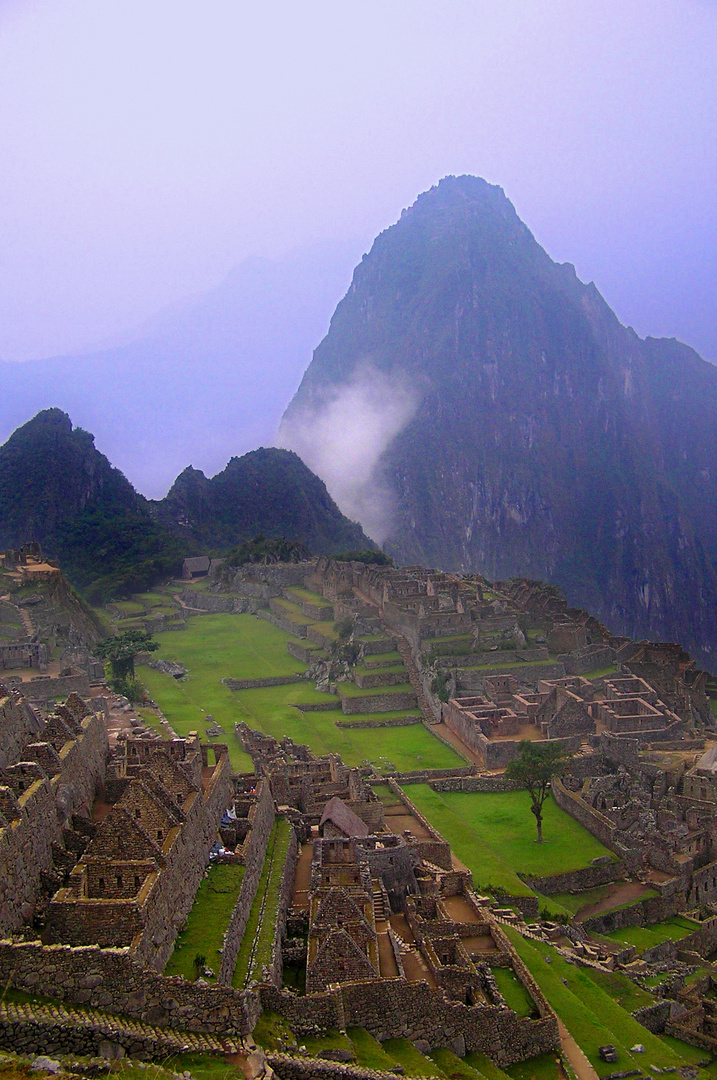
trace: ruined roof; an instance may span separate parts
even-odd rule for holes
[[[319,825],[320,830],[328,820],[348,837],[364,837],[369,835],[368,826],[338,796],[334,796],[327,803],[322,814]]]

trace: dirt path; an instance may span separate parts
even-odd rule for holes
[[[484,771],[484,763],[482,758],[464,743],[454,731],[448,727],[445,723],[442,722],[432,727],[436,734],[451,745],[462,758],[471,764],[479,766],[480,770]]]
[[[599,1076],[562,1021],[558,1018],[558,1023],[561,1045],[567,1059],[577,1076],[579,1080],[599,1080]]]
[[[598,914],[611,910],[616,907],[635,901],[646,895],[650,892],[649,887],[638,882],[625,882],[623,883],[616,883],[616,887],[606,896],[601,900],[583,907],[576,913],[576,920],[581,922]]]

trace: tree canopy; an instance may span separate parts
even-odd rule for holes
[[[559,741],[541,741],[521,740],[519,757],[508,764],[505,773],[506,778],[517,781],[525,786],[531,796],[531,811],[535,816],[539,843],[543,841],[542,830],[542,809],[549,792],[551,779],[565,770],[569,758]]]
[[[158,643],[154,642],[150,634],[140,630],[129,630],[101,641],[94,647],[99,658],[109,661],[113,680],[118,681],[134,676],[134,662],[136,655],[140,652],[152,652],[159,648]]]

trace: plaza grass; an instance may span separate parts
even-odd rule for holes
[[[241,719],[252,727],[281,740],[286,734],[299,743],[307,743],[316,754],[340,753],[348,766],[374,762],[380,767],[400,770],[450,768],[464,764],[457,754],[420,725],[403,728],[343,729],[336,727],[336,721],[382,718],[374,714],[347,717],[341,712],[339,699],[315,690],[309,682],[231,691],[220,681],[223,677],[260,678],[291,675],[307,668],[285,651],[290,636],[269,622],[250,615],[221,614],[189,617],[185,631],[158,633],[155,638],[161,647],[154,656],[183,663],[190,673],[180,681],[154,669],[142,667],[137,670],[149,692],[179,736],[195,730],[205,735],[207,713],[223,728],[233,767],[238,771],[251,771],[253,765],[234,735],[234,724]],[[333,702],[336,709],[302,713],[296,705]]]
[[[237,989],[243,989],[252,979],[261,976],[262,967],[270,962],[281,883],[291,835],[291,827],[285,818],[276,818],[267,849],[267,855],[242,940],[231,985]],[[252,949],[256,938],[256,948],[252,958]]]
[[[607,855],[615,857],[577,822],[563,811],[549,797],[544,806],[544,842],[538,845],[528,794],[521,791],[490,794],[458,792],[438,792],[423,784],[406,786],[406,793],[434,826],[442,833],[457,855],[473,873],[475,881],[480,887],[499,886],[512,895],[531,895],[531,890],[517,877],[518,873],[541,876],[570,871],[588,866],[594,858]]]
[[[226,864],[212,866],[201,883],[189,914],[185,928],[178,935],[174,949],[165,969],[165,975],[180,975],[189,981],[197,976],[193,960],[198,953],[204,955],[208,966],[218,973],[221,962],[221,947],[231,914],[238,898],[244,874],[244,866]]]

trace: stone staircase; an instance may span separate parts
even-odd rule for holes
[[[407,670],[410,683],[416,695],[418,706],[426,722],[432,725],[439,722],[436,718],[425,695],[419,672],[413,656],[411,648],[407,640],[397,632],[391,631],[396,641],[397,649]]]
[[[376,882],[372,882],[372,889],[375,921],[386,921],[388,918],[383,894],[379,886]]]
[[[47,1053],[118,1057],[122,1052],[154,1059],[185,1052],[232,1054],[239,1052],[239,1045],[232,1040],[221,1040],[213,1035],[156,1027],[122,1016],[116,1016],[89,1009],[82,1010],[62,1005],[15,1004],[0,1001],[0,1045],[22,1053]]]

